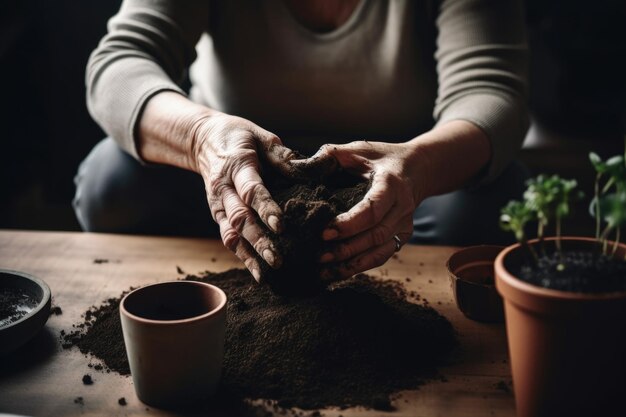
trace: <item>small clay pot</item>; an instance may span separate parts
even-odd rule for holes
[[[458,307],[465,316],[473,320],[484,322],[502,322],[504,317],[503,305],[501,296],[496,292],[493,265],[497,256],[504,246],[481,245],[464,248],[451,255],[446,264],[448,271],[455,300]]]
[[[499,254],[495,262],[496,287],[504,299],[507,333],[518,417],[557,416],[626,416],[624,401],[626,394],[626,292],[600,293],[576,293],[543,288],[522,281],[510,273],[529,258],[527,249],[518,244],[508,247]],[[592,251],[598,246],[593,238],[562,238],[563,251]],[[626,251],[626,245],[618,246],[617,256],[623,258]],[[555,239],[546,239],[547,249],[552,250]]]
[[[138,398],[148,405],[169,409],[181,409],[206,404],[215,393],[221,373],[226,325],[226,295],[220,288],[206,283],[190,281],[170,281],[150,285],[137,289],[125,296],[120,305],[120,314],[124,340],[134,385]]]

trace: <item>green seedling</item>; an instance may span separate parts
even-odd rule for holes
[[[511,200],[501,211],[500,222],[500,226],[503,230],[513,232],[518,242],[527,248],[533,257],[535,263],[538,262],[538,257],[532,246],[528,244],[525,232],[526,225],[536,218],[535,212],[526,204],[522,202]]]
[[[603,254],[608,255],[608,239],[610,234],[613,230],[615,234],[614,242],[611,254],[614,255],[620,241],[621,228],[626,224],[626,154],[612,157],[604,161],[596,153],[590,153],[589,158],[596,172],[594,191],[594,197],[590,204],[589,210],[591,215],[595,217],[596,223],[596,237],[602,249]],[[606,224],[604,230],[600,227],[603,219]]]
[[[554,220],[556,236],[556,245],[559,256],[563,260],[561,244],[561,229],[562,219],[571,214],[571,205],[574,200],[582,197],[582,193],[574,191],[577,185],[576,180],[568,180],[555,175],[550,176],[540,175],[527,181],[527,188],[524,194],[524,202],[512,201],[501,211],[500,225],[505,230],[514,232],[517,240],[529,249],[534,259],[538,262],[538,258],[532,246],[528,244],[523,229],[529,221],[537,221],[537,234],[542,252],[545,256],[545,248],[543,242],[546,227]],[[562,263],[557,266],[560,271],[566,266]]]
[[[544,175],[540,175],[527,181],[527,189],[524,193],[524,199],[529,208],[536,213],[537,227],[537,235],[543,252],[545,255],[545,248],[543,244],[545,229],[553,218],[555,219],[557,240],[556,241],[557,248],[560,252],[561,223],[562,219],[568,216],[571,212],[570,204],[576,199],[582,198],[581,193],[572,193],[577,185],[576,181],[563,179],[556,175],[548,177]]]
[[[547,226],[554,220],[556,237],[555,243],[561,262],[557,267],[560,271],[564,269],[561,241],[561,221],[572,213],[572,203],[582,198],[584,193],[576,190],[577,184],[575,180],[564,179],[556,175],[549,176],[540,175],[527,181],[527,188],[523,195],[523,201],[510,201],[501,211],[500,226],[503,230],[513,232],[519,243],[528,248],[536,263],[538,259],[537,253],[528,242],[525,232],[526,226],[532,221],[537,222],[537,237],[543,254],[545,255],[544,237]],[[608,238],[613,231],[615,238],[610,252],[611,256],[615,256],[620,240],[621,229],[626,223],[626,137],[625,139],[625,153],[603,160],[595,153],[590,153],[589,159],[596,172],[594,195],[589,207],[589,211],[596,221],[596,237],[604,255],[609,255]],[[606,224],[604,228],[601,227],[602,221]]]

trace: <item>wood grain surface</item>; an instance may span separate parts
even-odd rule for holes
[[[156,409],[142,404],[135,395],[131,378],[95,371],[87,367],[91,360],[76,349],[64,350],[60,347],[59,334],[61,330],[69,331],[91,305],[98,305],[107,297],[115,297],[130,287],[178,278],[177,266],[190,274],[208,270],[218,272],[243,265],[219,241],[206,239],[150,237],[78,233],[0,231],[0,268],[24,271],[43,279],[51,288],[54,305],[62,307],[63,315],[51,316],[42,332],[19,350],[0,359],[0,412],[30,416],[168,416],[183,415]],[[460,344],[447,367],[440,370],[446,381],[431,382],[414,391],[402,392],[394,402],[397,410],[389,413],[363,409],[323,410],[323,416],[446,416],[515,416],[514,399],[511,390],[504,325],[478,323],[465,318],[455,306],[444,263],[455,248],[450,247],[407,245],[382,267],[371,270],[368,274],[401,281],[410,290],[415,290],[436,309],[450,320],[458,334]],[[81,380],[87,372],[94,378],[94,385],[84,385]],[[120,407],[118,400],[123,396],[129,404]],[[77,397],[83,397],[83,405],[73,402]],[[97,259],[106,259],[105,263],[93,263]]]

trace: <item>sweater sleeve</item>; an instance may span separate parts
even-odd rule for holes
[[[108,22],[108,33],[91,55],[86,69],[87,105],[90,113],[108,135],[114,138],[128,153],[139,159],[135,138],[135,128],[145,104],[153,95],[166,90],[183,93],[180,86],[188,67],[196,58],[195,45],[208,23],[208,0],[124,0],[119,12]]]
[[[514,157],[521,146],[528,126],[528,116],[526,106],[526,87],[528,51],[525,36],[523,7],[520,0],[442,0],[437,21],[438,32],[436,57],[439,86],[434,115],[438,125],[452,120],[467,120],[482,129],[490,141],[492,157],[482,176],[478,180],[481,184],[494,180]]]

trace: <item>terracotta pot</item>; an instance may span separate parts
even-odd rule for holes
[[[509,272],[517,265],[528,260],[527,250],[518,245],[508,247],[499,254],[495,262],[496,286],[505,303],[505,318],[518,416],[603,416],[626,415],[624,400],[626,396],[626,292],[591,294],[567,292],[543,288],[521,281]],[[568,237],[562,238],[563,250],[594,250],[595,239]],[[626,252],[626,245],[620,245],[617,252],[622,258]],[[547,239],[548,251],[554,247],[554,239]]]
[[[494,262],[497,256],[504,248],[503,246],[485,245],[467,247],[459,250],[452,254],[446,264],[452,287],[454,298],[459,309],[465,316],[473,320],[488,322],[502,322],[504,316],[502,299],[495,289],[494,268]]]

